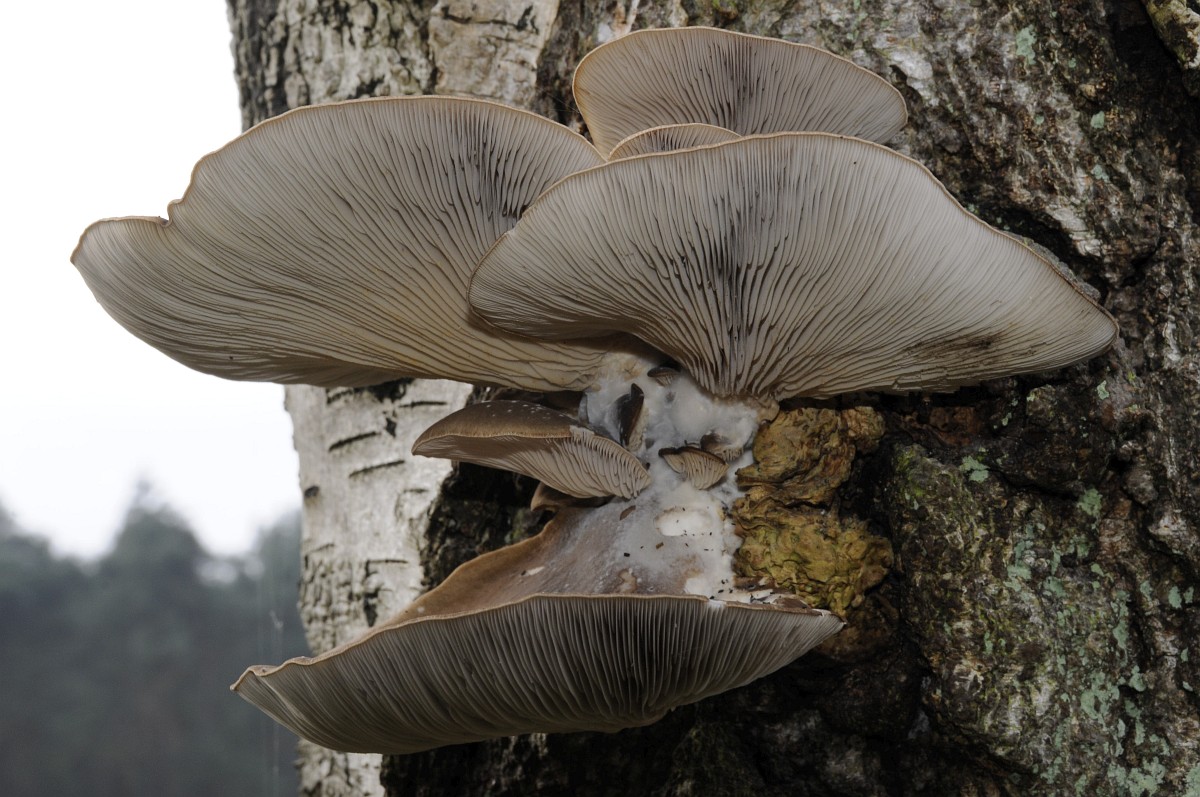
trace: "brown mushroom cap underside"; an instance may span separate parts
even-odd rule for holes
[[[908,116],[901,94],[882,78],[828,51],[800,44],[710,28],[698,27],[639,31],[604,44],[582,58],[575,74],[572,92],[598,150],[609,154],[627,136],[653,127],[685,123],[702,123],[722,127],[741,135],[793,131],[823,131],[883,142],[904,127]]]
[[[637,458],[619,444],[588,429],[566,414],[532,403],[520,401],[494,401],[470,405],[438,421],[419,436],[412,448],[414,454],[452,459],[520,473],[534,478],[565,494],[578,498],[618,495],[629,499],[650,485],[650,475]]]
[[[706,389],[719,396],[820,397],[862,390],[947,390],[989,378],[1056,368],[1094,356],[1116,340],[1116,321],[1041,256],[966,212],[922,165],[877,144],[819,132],[749,137],[718,145],[616,161],[567,178],[543,195],[485,257],[473,276],[469,299],[481,314],[504,329],[554,339],[626,330],[674,358]]]
[[[481,256],[536,196],[561,177],[603,162],[593,147],[580,136],[542,117],[486,101],[435,97],[408,97],[363,100],[299,109],[263,123],[199,162],[184,198],[169,206],[169,219],[129,218],[103,220],[87,228],[72,258],[103,307],[129,330],[187,366],[228,378],[334,385],[370,384],[399,376],[437,377],[542,390],[586,387],[611,346],[533,342],[492,328],[471,313],[465,297],[469,274]]]
[[[536,595],[512,604],[450,617],[424,618],[377,630],[333,655],[293,660],[278,667],[250,667],[232,689],[305,739],[336,750],[399,754],[495,737],[534,732],[611,731],[653,723],[671,709],[740,686],[786,665],[842,627],[836,616],[811,610],[727,604],[692,596]]]
[[[738,134],[723,128],[712,125],[695,123],[660,126],[632,134],[617,144],[607,158],[611,161],[644,154],[663,152],[721,143],[739,138]]]
[[[684,475],[689,482],[698,489],[709,489],[725,478],[729,465],[727,461],[717,454],[698,448],[697,447],[664,448],[658,452],[673,470]]]

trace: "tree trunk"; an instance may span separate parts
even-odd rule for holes
[[[749,687],[678,710],[657,725],[618,733],[518,737],[386,759],[302,748],[302,783],[305,794],[691,794],[1200,795],[1200,652],[1188,648],[1200,629],[1200,351],[1197,344],[1200,187],[1195,53],[1200,50],[1196,13],[1179,2],[1015,0],[984,4],[955,0],[856,0],[852,2],[587,2],[230,0],[244,119],[248,125],[297,105],[370,95],[426,92],[490,97],[577,124],[569,92],[571,70],[588,49],[628,29],[685,24],[713,25],[814,44],[841,53],[894,82],[910,104],[911,124],[893,145],[926,164],[964,205],[994,225],[1035,240],[1093,286],[1122,325],[1122,344],[1093,363],[934,397],[855,397],[883,413],[888,430],[878,450],[860,457],[839,499],[842,513],[866,519],[894,547],[895,565],[859,615],[856,642],[812,655]],[[458,471],[407,455],[415,432],[466,399],[467,389],[440,383],[403,382],[367,390],[289,389],[306,508],[302,608],[312,646],[319,651],[356,635],[463,560],[526,532],[526,482],[475,468]]]

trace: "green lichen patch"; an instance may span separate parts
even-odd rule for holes
[[[1032,64],[1036,57],[1033,47],[1036,42],[1036,37],[1033,26],[1029,26],[1018,31],[1015,38],[1015,44],[1017,55],[1025,60],[1026,64]]]
[[[965,474],[970,481],[981,482],[988,478],[989,471],[988,467],[972,456],[968,456],[963,459],[959,469]]]
[[[997,479],[972,481],[969,469],[938,461],[917,446],[891,451],[892,474],[883,488],[898,561],[902,562],[906,584],[900,606],[903,620],[929,663],[930,675],[921,698],[937,729],[982,750],[1016,776],[1015,793],[1163,794],[1168,775],[1161,765],[1169,751],[1161,735],[1145,721],[1148,702],[1159,699],[1152,675],[1139,660],[1139,638],[1131,612],[1137,597],[1123,586],[1118,564],[1092,553],[1101,550],[1095,519],[1099,514],[1099,493],[1085,499],[1077,513],[1066,500],[1018,494]]]
[[[1099,520],[1102,509],[1102,495],[1093,487],[1086,490],[1077,503],[1077,507],[1086,515],[1094,519]]]

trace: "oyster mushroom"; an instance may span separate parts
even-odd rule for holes
[[[796,396],[826,397],[852,391],[948,390],[989,378],[1061,367],[1094,356],[1112,344],[1118,331],[1113,318],[1039,254],[967,213],[921,164],[874,143],[820,133],[795,133],[745,138],[711,146],[615,161],[567,178],[542,195],[486,255],[472,277],[469,301],[483,316],[504,329],[553,341],[625,330],[668,354],[715,396],[778,399]]]
[[[266,122],[202,161],[171,218],[102,220],[85,231],[73,259],[104,307],[131,331],[189,366],[231,378],[353,386],[401,376],[434,376],[541,391],[581,390],[588,429],[565,416],[548,421],[554,433],[518,432],[518,440],[608,440],[614,461],[645,463],[598,488],[614,498],[585,508],[545,492],[541,502],[558,513],[539,535],[468,563],[396,617],[359,639],[315,658],[249,670],[233,688],[306,738],[341,749],[403,752],[524,731],[611,730],[652,721],[672,707],[753,680],[798,656],[841,627],[841,620],[772,590],[749,591],[733,576],[735,479],[694,476],[686,459],[735,470],[749,464],[749,442],[781,398],[862,390],[946,389],[993,376],[1056,367],[1097,353],[1116,335],[1113,320],[1040,257],[964,212],[921,166],[875,144],[821,133],[760,136],[607,163],[583,138],[542,118],[484,101],[400,97],[303,109]],[[634,33],[586,58],[576,77],[579,104],[601,149],[657,124],[714,123],[741,135],[809,127],[886,139],[904,122],[903,104],[888,84],[835,57],[807,47],[712,31]],[[484,405],[433,427],[417,448],[432,452],[449,438],[486,439],[460,427],[477,415],[497,425],[496,408]],[[519,466],[566,489],[560,466]],[[678,473],[657,451],[686,451]],[[631,67],[650,75],[644,88],[625,79]],[[499,462],[489,451],[451,456]],[[514,412],[547,420],[549,409]]]
[[[630,499],[650,484],[650,477],[639,461],[618,443],[594,432],[567,415],[536,404],[520,401],[491,401],[467,406],[438,421],[418,437],[412,448],[414,454],[460,460],[528,475],[569,496],[580,498],[618,495]]]
[[[716,454],[694,447],[686,446],[660,449],[659,453],[673,470],[684,475],[689,482],[699,489],[708,489],[722,480],[728,471],[728,462]]]
[[[908,119],[901,93],[877,75],[825,50],[795,43],[710,28],[691,27],[639,31],[604,44],[580,60],[573,81],[574,97],[594,142],[601,153],[610,153],[625,137],[658,126],[691,123],[719,126],[740,135],[793,131],[823,131],[884,142],[900,130]]]
[[[250,668],[233,687],[235,691],[303,738],[338,750],[400,754],[508,735],[533,732],[612,731],[654,723],[671,709],[740,686],[784,666],[841,628],[842,622],[829,612],[721,603],[692,596],[537,595],[487,609],[427,619],[417,618],[379,628],[347,646],[311,659],[294,659],[279,666]]]
[[[198,163],[185,197],[169,207],[169,219],[133,218],[99,220],[85,231],[72,259],[102,306],[128,330],[188,366],[227,378],[338,386],[374,384],[401,376],[443,378],[540,390],[584,388],[602,366],[611,345],[546,344],[495,330],[472,315],[464,297],[471,270],[490,245],[544,189],[566,175],[604,162],[584,138],[542,117],[487,101],[436,97],[405,97],[364,100],[299,109],[262,123]]]

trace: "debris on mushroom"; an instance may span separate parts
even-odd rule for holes
[[[616,495],[630,499],[650,485],[650,476],[640,462],[618,443],[595,433],[569,416],[536,404],[520,401],[493,401],[470,405],[436,422],[418,437],[411,448],[414,454],[458,460],[528,475],[569,496],[580,498]]]
[[[873,408],[863,406],[840,410],[824,408],[804,407],[781,413],[769,423],[761,426],[753,442],[754,463],[737,472],[738,485],[745,489],[751,503],[767,495],[785,503],[825,504],[848,476],[856,454],[873,451],[884,432],[883,418]]]
[[[737,575],[762,579],[778,590],[795,594],[812,606],[825,608],[843,617],[861,604],[867,591],[880,583],[893,565],[893,552],[887,539],[871,533],[862,519],[841,516],[835,508],[821,508],[801,505],[789,507],[779,502],[769,502],[737,512],[738,528],[744,539],[735,558]]]
[[[581,60],[574,77],[573,93],[593,141],[602,153],[610,153],[622,139],[649,128],[680,123],[702,123],[722,127],[741,135],[790,131],[821,131],[885,142],[907,123],[906,106],[899,92],[882,78],[830,52],[805,45],[711,28],[693,27],[639,31],[599,46]]]
[[[746,492],[733,505],[731,513],[742,542],[734,557],[734,570],[739,575],[800,596],[813,607],[832,610],[849,622],[849,631],[822,645],[822,652],[830,656],[855,658],[864,654],[887,635],[892,611],[884,595],[875,590],[892,567],[894,556],[889,540],[871,531],[866,522],[838,508],[837,490],[849,477],[855,455],[875,450],[885,430],[882,416],[869,406],[840,408],[801,407],[785,411],[760,427],[754,441],[754,462],[738,471],[737,482]]]

